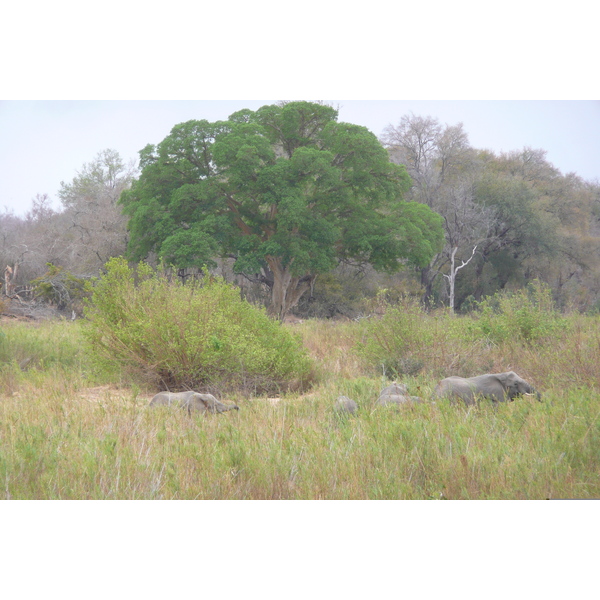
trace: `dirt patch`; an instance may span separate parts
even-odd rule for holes
[[[131,402],[134,396],[134,394],[131,389],[118,387],[113,385],[105,385],[82,389],[78,393],[79,397],[84,400],[93,403],[102,403],[106,401],[114,402],[115,400],[121,402]],[[147,404],[153,396],[153,394],[139,394],[135,396],[135,402],[142,404]]]
[[[92,403],[103,404],[106,402],[115,403],[115,402],[131,404],[133,400],[137,405],[147,406],[156,393],[140,393],[135,395],[131,388],[122,388],[111,384],[82,389],[78,392],[78,396],[83,400]],[[279,397],[255,397],[250,401],[264,401],[273,406],[277,405],[283,400]],[[310,393],[301,396],[296,400],[300,400],[315,397],[315,393]],[[222,401],[226,402],[229,400],[225,399]]]

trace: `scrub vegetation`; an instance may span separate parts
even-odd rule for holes
[[[131,378],[127,369],[107,371],[96,368],[99,347],[89,335],[94,326],[84,320],[35,323],[3,320],[0,348],[0,492],[5,499],[507,499],[591,498],[600,496],[600,326],[597,317],[577,314],[559,316],[535,299],[518,295],[484,306],[480,312],[460,317],[443,310],[426,314],[408,302],[390,307],[383,315],[355,322],[311,320],[295,324],[270,323],[300,342],[313,365],[312,389],[270,396],[241,387],[221,397],[240,405],[240,410],[221,415],[194,416],[168,407],[149,409],[148,402],[157,390],[154,379]],[[543,403],[526,396],[494,407],[488,402],[473,408],[430,399],[436,381],[447,374],[469,375],[513,369],[543,392]],[[427,401],[399,410],[374,406],[380,389],[392,379],[404,382],[412,393]],[[359,405],[357,415],[338,415],[333,409],[334,400],[343,393]],[[537,335],[523,336],[523,324],[505,319],[510,311],[525,310]]]

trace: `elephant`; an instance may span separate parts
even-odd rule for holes
[[[437,398],[461,399],[468,405],[474,405],[478,399],[485,398],[489,399],[494,403],[507,401],[513,401],[515,397],[524,394],[536,394],[537,400],[541,401],[541,394],[535,388],[512,371],[494,374],[486,374],[470,378],[465,378],[454,376],[443,379],[436,386],[434,394]]]
[[[403,384],[399,384],[395,382],[385,388],[380,392],[380,396],[399,395],[408,395],[408,388]]]
[[[407,387],[403,384],[394,383],[382,390],[378,399],[376,405],[384,406],[390,404],[402,405],[403,404],[410,404],[413,402],[420,402],[421,398],[414,396],[409,396]]]
[[[355,414],[358,409],[358,406],[356,402],[345,396],[339,396],[336,401],[334,408],[336,412],[341,413],[346,413]]]
[[[189,415],[192,411],[204,413],[208,412],[213,413],[222,413],[234,409],[239,411],[238,405],[225,405],[218,400],[211,394],[204,394],[192,391],[186,391],[177,393],[165,392],[161,392],[155,395],[152,399],[149,406],[172,405],[186,409]]]

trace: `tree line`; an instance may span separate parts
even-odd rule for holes
[[[545,150],[528,148],[500,154],[472,147],[462,124],[444,126],[436,118],[407,115],[385,128],[379,139],[364,127],[338,121],[337,111],[329,105],[304,102],[284,102],[254,110],[241,110],[222,122],[190,121],[176,125],[163,141],[140,150],[139,165],[126,164],[115,150],[104,150],[58,190],[62,209],[52,209],[47,195],[37,195],[24,219],[6,211],[0,215],[0,258],[4,270],[3,295],[42,298],[68,309],[82,292],[81,282],[99,274],[110,257],[123,255],[135,262],[142,260],[173,266],[182,278],[200,272],[205,265],[239,284],[247,295],[264,302],[275,317],[282,318],[291,311],[329,316],[355,311],[360,298],[376,294],[381,285],[417,294],[427,306],[447,306],[463,312],[497,291],[519,289],[536,279],[548,284],[559,307],[583,310],[600,309],[600,185],[571,173],[564,175],[547,160]]]

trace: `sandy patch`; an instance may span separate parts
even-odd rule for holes
[[[101,403],[105,401],[109,401],[114,402],[115,400],[123,402],[131,402],[133,397],[133,393],[131,389],[118,387],[113,385],[103,385],[90,388],[86,388],[79,391],[78,394],[81,399],[94,403]],[[136,402],[147,404],[154,395],[143,394],[135,396]]]

